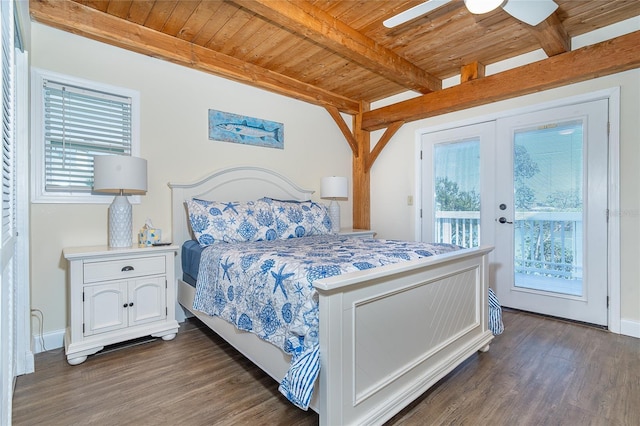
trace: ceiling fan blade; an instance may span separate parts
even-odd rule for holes
[[[428,13],[450,2],[452,0],[428,0],[423,3],[417,5],[388,19],[383,21],[383,25],[388,28],[392,28]]]
[[[537,25],[551,15],[559,6],[552,0],[508,0],[503,7],[504,10],[515,18],[532,26],[536,26]]]

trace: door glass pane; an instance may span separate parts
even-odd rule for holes
[[[434,150],[434,186],[435,204],[434,233],[436,242],[456,244],[468,248],[478,246],[480,237],[480,144],[479,137],[469,140],[465,140],[435,145]]]
[[[579,296],[583,294],[582,278],[583,192],[583,127],[582,119],[515,131],[514,137],[514,181],[515,227],[514,238],[515,286],[525,288]]]

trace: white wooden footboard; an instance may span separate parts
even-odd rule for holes
[[[320,376],[320,422],[325,425],[368,424],[381,424],[399,411],[472,354],[481,349],[486,350],[493,337],[488,329],[487,280],[486,257],[492,248],[484,248],[463,251],[320,280],[315,284],[320,296],[320,349],[322,366]]]

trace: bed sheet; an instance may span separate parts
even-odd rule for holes
[[[194,287],[196,286],[197,279],[201,255],[204,248],[200,246],[198,242],[194,240],[189,240],[183,243],[181,253],[181,260],[183,276],[182,277],[185,282]]]

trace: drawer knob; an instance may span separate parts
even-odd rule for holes
[[[134,306],[134,303],[132,302],[127,305],[130,307]]]
[[[128,306],[127,302],[126,304],[125,302],[123,305],[123,308],[127,308]]]
[[[122,272],[133,271],[134,269],[134,267],[132,266],[124,266],[121,270]]]

